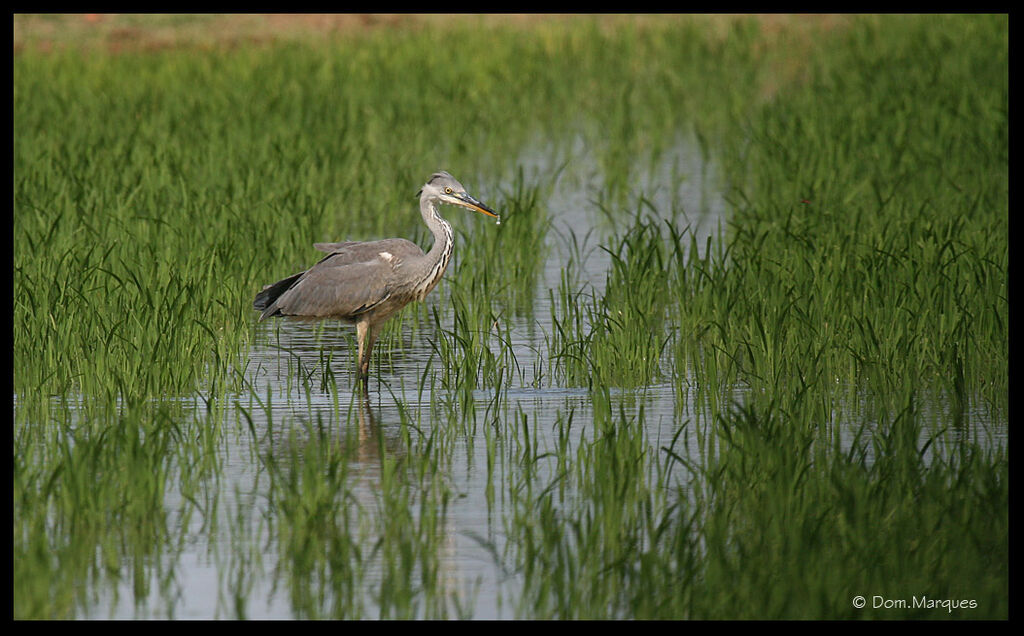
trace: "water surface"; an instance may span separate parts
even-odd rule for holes
[[[611,256],[599,247],[625,228],[601,210],[605,177],[595,156],[579,141],[562,153],[546,148],[525,150],[519,162],[528,183],[562,170],[542,202],[552,223],[545,235],[544,264],[536,285],[532,315],[507,317],[504,327],[517,370],[510,386],[477,390],[468,395],[448,391],[438,382],[436,343],[452,325],[451,313],[442,311],[439,326],[409,310],[376,351],[370,390],[366,395],[356,389],[354,329],[350,325],[273,320],[253,325],[252,347],[236,368],[245,390],[221,398],[215,409],[207,410],[206,397],[194,400],[192,412],[200,422],[223,427],[216,470],[200,503],[170,491],[167,501],[177,539],[160,553],[161,566],[150,568],[146,581],[128,580],[97,592],[96,602],[85,612],[89,618],[291,618],[308,616],[300,592],[318,587],[316,582],[298,580],[281,560],[278,525],[283,521],[271,500],[272,464],[307,451],[303,439],[327,439],[352,451],[345,486],[350,505],[372,518],[381,512],[382,451],[392,457],[415,451],[407,443],[430,438],[433,427],[463,426],[449,448],[450,465],[440,478],[454,494],[446,510],[442,553],[438,556],[447,596],[459,599],[448,611],[483,619],[517,617],[516,603],[523,580],[506,559],[507,500],[500,480],[519,470],[511,440],[498,438],[499,452],[493,455],[487,446],[494,422],[527,421],[541,456],[557,451],[557,432],[569,422],[574,443],[589,437],[594,416],[594,394],[584,386],[557,386],[548,370],[552,310],[549,294],[570,266],[579,273],[581,287],[598,296],[603,294]],[[729,219],[714,173],[691,142],[682,139],[657,162],[632,176],[624,200],[641,208],[640,200],[694,233],[700,245],[720,239]],[[655,450],[674,443],[673,451],[699,462],[699,434],[708,417],[700,386],[677,386],[668,372],[663,379],[637,390],[610,392],[613,403],[629,417],[641,417],[648,442]],[[382,575],[379,561],[371,556],[365,564],[362,616],[378,616],[374,591]],[[458,245],[456,257],[441,286],[425,303],[445,303],[448,297],[443,286],[460,277]],[[543,485],[553,474],[553,461],[536,463],[536,482]],[[742,400],[746,387],[734,387],[724,398]],[[982,412],[967,415],[988,432]],[[197,514],[178,514],[198,503]]]

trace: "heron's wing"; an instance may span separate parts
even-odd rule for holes
[[[423,251],[414,243],[405,239],[395,238],[368,242],[357,242],[315,243],[314,247],[318,250],[336,256],[346,262],[361,262],[374,259],[383,252],[404,261],[410,258],[423,257]]]
[[[276,300],[279,296],[290,288],[305,272],[300,272],[277,282],[263,287],[261,291],[257,293],[253,305],[254,310],[265,312]],[[272,309],[268,314],[273,313]],[[261,316],[262,319],[266,316]]]
[[[359,243],[347,241],[346,242],[324,243],[315,243],[314,246],[317,250],[328,253],[333,253],[345,250],[348,247]]]
[[[355,263],[339,267],[325,266],[321,263],[308,271],[276,300],[276,309],[283,315],[314,317],[351,317],[367,311],[390,296],[385,276],[379,265],[372,263]]]
[[[391,297],[397,277],[412,272],[402,266],[408,257],[422,257],[422,251],[412,243],[399,238],[383,241],[341,244],[343,248],[325,257],[313,267],[297,278],[291,286],[278,297],[271,312],[294,316],[351,318],[368,311]]]

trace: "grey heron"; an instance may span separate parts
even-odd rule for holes
[[[438,205],[443,203],[467,208],[500,220],[498,214],[466,192],[465,188],[449,173],[442,171],[433,174],[418,194],[422,218],[433,235],[434,244],[427,254],[411,241],[399,238],[362,242],[317,243],[313,247],[328,254],[312,267],[266,286],[256,296],[252,307],[261,312],[260,321],[276,316],[310,319],[339,319],[356,325],[359,379],[364,383],[368,380],[370,360],[375,341],[384,322],[412,301],[422,301],[441,279],[450,261],[454,244],[452,226],[439,215]]]

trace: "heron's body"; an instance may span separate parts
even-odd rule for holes
[[[256,297],[253,308],[261,312],[260,320],[275,316],[309,319],[338,319],[356,324],[359,347],[359,374],[364,381],[368,375],[371,353],[381,325],[394,314],[412,301],[422,301],[441,279],[451,258],[454,243],[452,228],[438,213],[438,203],[446,203],[462,206],[496,217],[491,210],[467,194],[462,186],[447,172],[434,173],[420,193],[421,213],[434,238],[433,247],[426,254],[414,243],[400,238],[366,242],[317,243],[314,247],[328,254],[311,268],[267,286]]]

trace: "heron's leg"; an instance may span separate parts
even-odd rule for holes
[[[370,360],[374,344],[379,331],[378,327],[365,320],[361,320],[356,324],[357,330],[359,365],[359,379],[364,382],[368,382]]]
[[[356,323],[358,350],[358,379],[365,383],[368,378],[368,366],[369,354],[367,345],[369,328],[369,322],[361,320]]]

